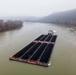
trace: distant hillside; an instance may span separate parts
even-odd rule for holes
[[[39,20],[39,22],[52,23],[65,24],[71,24],[76,25],[76,9],[72,9],[74,10],[69,10],[67,11],[54,13],[43,18]]]
[[[12,17],[2,17],[4,18],[0,17],[0,19],[2,19],[7,21],[10,20],[19,20],[27,22],[37,22],[50,23],[62,24],[71,25],[76,25],[76,9],[72,9],[74,10],[69,10],[61,12],[56,12],[47,16],[46,16],[42,18],[34,17],[30,16],[29,18],[29,16],[25,16],[19,17],[20,16]]]

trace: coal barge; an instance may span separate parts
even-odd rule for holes
[[[18,61],[22,62],[26,62],[31,64],[44,66],[47,67],[52,63],[48,63],[50,62],[50,59],[54,45],[57,37],[57,35],[53,35],[53,32],[51,31],[47,34],[43,34],[29,44],[17,53],[11,57],[10,56],[10,60]]]

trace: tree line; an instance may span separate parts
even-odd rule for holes
[[[14,21],[10,20],[6,21],[0,20],[0,31],[4,31],[14,29],[21,28],[23,26],[23,22],[19,20],[18,21]]]

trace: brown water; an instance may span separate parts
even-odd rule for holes
[[[74,29],[61,26],[59,26],[52,24],[35,23],[24,23],[24,25],[22,29],[18,30],[9,31],[3,32],[0,33],[0,75],[76,75],[76,31]],[[11,56],[20,50],[36,38],[40,35],[43,34],[47,34],[48,32],[48,30],[55,30],[57,35],[58,35],[56,43],[54,47],[51,59],[51,66],[47,67],[45,67],[34,65],[29,64],[25,63],[23,63],[15,61],[10,61],[9,58]]]

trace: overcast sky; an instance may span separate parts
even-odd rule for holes
[[[2,17],[7,16],[33,16],[42,17],[50,14],[54,12],[63,11],[73,9],[76,7],[76,0],[0,0],[0,16],[4,16]]]

